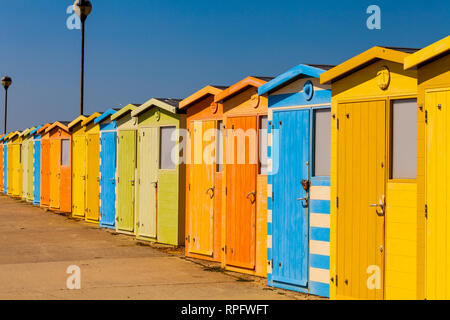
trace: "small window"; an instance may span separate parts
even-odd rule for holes
[[[268,118],[267,116],[263,116],[259,118],[259,163],[259,174],[263,175],[267,175],[268,173],[268,155],[267,151],[268,147]]]
[[[391,136],[392,141],[391,152],[391,179],[416,179],[417,175],[417,99],[406,99],[404,100],[397,100],[392,103],[392,108],[391,113],[392,117]]]
[[[216,140],[216,164],[217,162],[216,171],[218,172],[222,172],[223,170],[223,146],[224,148],[223,141],[223,121],[218,121],[218,130],[217,132],[218,136]]]
[[[69,166],[70,164],[70,141],[67,139],[63,139],[61,142],[61,165],[64,166]]]
[[[331,146],[331,109],[320,109],[314,111],[314,157],[313,170],[314,172],[313,176],[318,177],[329,177],[331,164],[330,160]]]
[[[176,141],[173,140],[172,137],[177,127],[161,127],[160,130],[160,169],[167,170],[172,170],[176,168],[175,162],[172,158],[172,154],[177,154],[173,152],[176,145]]]

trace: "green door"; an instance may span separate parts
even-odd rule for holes
[[[123,131],[119,131],[118,138],[118,210],[117,227],[118,231],[134,232],[134,210],[135,188],[136,149],[136,130],[125,130]]]
[[[157,209],[158,171],[158,128],[143,128],[139,130],[139,151],[138,170],[139,174],[138,215],[138,236],[150,238],[156,238],[157,234]]]

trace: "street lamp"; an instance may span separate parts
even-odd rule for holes
[[[84,111],[84,55],[85,21],[91,12],[92,10],[92,3],[88,0],[75,0],[73,7],[75,14],[77,14],[81,21],[81,78],[80,101],[80,115],[83,115]]]
[[[5,76],[1,79],[1,83],[5,89],[5,103],[4,122],[4,134],[6,134],[7,130],[7,105],[8,89],[12,83],[12,79],[10,77],[6,76]]]

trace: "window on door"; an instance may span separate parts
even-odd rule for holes
[[[175,159],[172,159],[172,154],[177,154],[174,152],[176,145],[175,139],[172,139],[174,133],[177,127],[161,127],[160,130],[160,169],[165,170],[174,170],[176,167]]]
[[[64,140],[61,140],[61,165],[64,166],[69,166],[70,164],[70,140],[66,139],[62,139]]]
[[[331,146],[331,109],[319,109],[314,111],[313,116],[314,137],[313,135],[314,144],[313,173],[313,177],[329,177],[331,164],[330,160]]]
[[[222,172],[223,170],[223,146],[224,148],[223,141],[223,121],[218,121],[218,128],[217,133],[218,135],[216,141],[216,172]]]
[[[259,174],[263,175],[267,175],[268,173],[268,155],[267,151],[268,147],[268,117],[266,116],[262,116],[260,117],[259,118]]]
[[[404,99],[392,101],[391,110],[391,174],[390,172],[391,179],[416,179],[417,175],[417,99]]]

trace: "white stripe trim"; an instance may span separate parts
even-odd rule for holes
[[[272,210],[267,210],[267,221],[268,223],[272,223]]]
[[[325,284],[329,284],[330,279],[329,281],[330,274],[329,270],[324,269],[312,268],[311,266],[310,271],[310,281],[315,282],[323,283]]]
[[[310,191],[310,196],[311,200],[326,200],[330,201],[330,187],[328,186],[311,186]]]
[[[322,255],[326,256],[330,256],[330,243],[328,242],[314,240],[310,240],[310,254]]]
[[[272,197],[272,186],[273,185],[269,184],[267,186],[267,197],[270,198]]]
[[[310,216],[310,223],[311,227],[328,228],[329,230],[330,226],[330,216],[329,214],[311,213]]]
[[[272,133],[268,133],[268,142],[267,146],[270,147],[274,146],[273,145],[273,142]]]
[[[272,237],[273,236],[269,235],[267,237],[267,245],[268,249],[271,249],[272,247]]]

